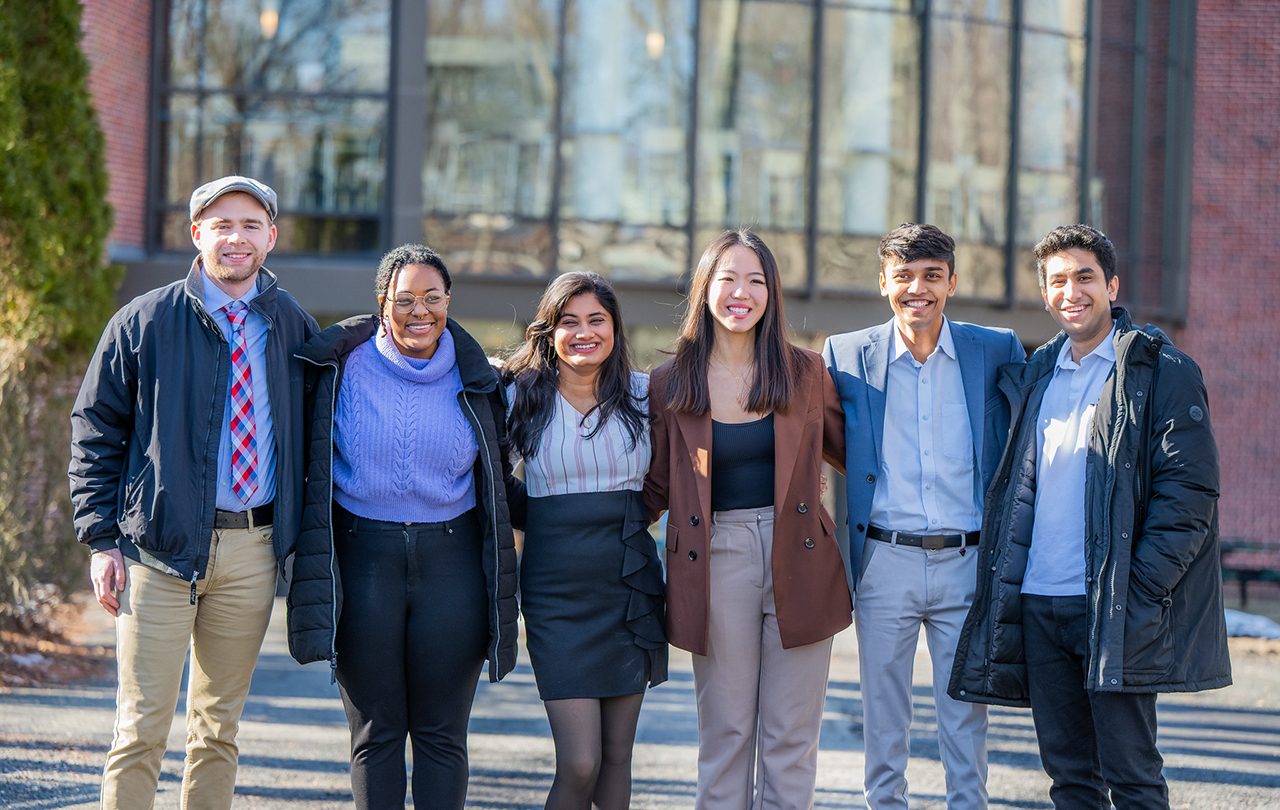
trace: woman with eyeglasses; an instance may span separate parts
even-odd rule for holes
[[[511,517],[523,504],[523,484],[512,477],[506,436],[504,392],[480,345],[448,316],[450,275],[440,255],[423,245],[404,245],[384,255],[377,273],[378,314],[351,318],[322,331],[297,353],[307,366],[308,483],[289,597],[290,650],[299,662],[329,660],[339,686],[351,732],[353,794],[357,808],[403,808],[406,794],[405,739],[412,741],[414,805],[424,808],[463,808],[468,778],[466,731],[478,677],[487,657],[491,682],[513,669],[516,656],[516,563]]]
[[[788,343],[778,267],[769,247],[749,229],[723,233],[701,254],[673,358],[652,372],[650,394],[653,455],[644,496],[654,518],[667,509],[667,636],[672,644],[693,653],[699,747],[696,809],[813,808],[818,743],[833,635],[851,623],[851,600],[833,521],[821,503],[821,467],[824,457],[840,470],[844,465],[844,414],[821,356]]]
[[[549,810],[625,810],[630,801],[632,748],[645,688],[667,680],[667,650],[662,625],[662,573],[641,492],[651,457],[647,416],[648,375],[633,371],[617,298],[606,279],[594,273],[575,272],[558,277],[546,288],[525,340],[503,369],[511,407],[508,423],[514,449],[523,459],[528,490],[527,525],[520,575],[521,604],[529,653],[555,742],[557,769],[545,806]]]

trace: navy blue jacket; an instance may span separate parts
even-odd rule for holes
[[[120,309],[111,319],[92,358],[71,415],[72,439],[69,473],[74,524],[79,540],[97,551],[118,546],[124,555],[192,583],[205,576],[216,511],[218,446],[230,372],[230,346],[205,306],[198,259],[186,279],[143,294]],[[276,493],[274,503],[273,545],[278,561],[291,554],[297,537],[302,506],[303,468],[303,368],[293,353],[319,330],[315,320],[287,293],[277,287],[277,278],[265,268],[259,271],[259,293],[248,305],[269,323],[265,349],[266,374],[276,445]]]

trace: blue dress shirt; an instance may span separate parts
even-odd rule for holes
[[[218,509],[237,512],[272,502],[275,494],[275,442],[267,382],[265,348],[269,327],[267,320],[250,307],[243,327],[249,360],[256,434],[257,464],[256,471],[258,487],[246,504],[231,489],[231,450],[230,431],[232,404],[230,374],[221,428],[218,457],[218,482],[216,505]],[[221,330],[229,348],[232,341],[232,327],[223,308],[234,300],[209,279],[201,268],[205,307]],[[259,294],[256,287],[238,300],[246,306]]]
[[[870,523],[883,529],[925,534],[967,532],[979,529],[981,521],[980,505],[976,501],[974,479],[976,459],[963,381],[949,321],[944,320],[937,347],[923,364],[915,360],[895,326],[887,372],[881,463],[871,507]]]
[[[1028,563],[1022,586],[1022,593],[1049,596],[1077,596],[1086,594],[1085,525],[1085,483],[1089,436],[1098,398],[1116,363],[1113,327],[1106,339],[1077,364],[1073,361],[1070,340],[1063,345],[1039,409],[1035,509]]]

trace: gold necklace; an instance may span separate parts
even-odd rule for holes
[[[741,407],[745,407],[743,401],[743,390],[741,373],[736,373],[732,370],[722,361],[712,355],[711,360],[719,365],[734,378],[736,391],[736,402]]]

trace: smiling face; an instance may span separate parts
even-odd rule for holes
[[[201,263],[206,273],[212,281],[229,294],[238,297],[249,289],[256,280],[256,275],[276,241],[276,228],[271,222],[266,211],[258,201],[248,194],[232,192],[217,198],[200,212],[198,220],[192,223],[192,240],[201,253]]]
[[[734,245],[723,253],[709,281],[707,300],[707,306],[718,331],[741,334],[753,331],[765,314],[768,298],[765,274],[759,259],[754,251],[741,245]]]
[[[395,275],[394,286],[379,303],[384,324],[387,324],[394,344],[404,356],[421,359],[429,359],[434,355],[440,336],[446,328],[448,297],[442,276],[436,268],[429,265],[411,264],[403,267]],[[415,296],[410,312],[400,313],[393,303],[397,298]],[[445,297],[440,311],[430,311],[424,299],[432,295]]]
[[[572,369],[581,373],[597,373],[614,348],[614,324],[612,318],[595,295],[584,292],[569,299],[556,324],[552,337],[560,371]]]
[[[1112,326],[1111,303],[1116,300],[1118,292],[1118,277],[1114,276],[1108,282],[1093,252],[1077,248],[1072,248],[1052,255],[1045,260],[1045,287],[1042,291],[1046,307],[1055,321],[1068,336],[1073,345],[1073,353],[1077,362],[1095,348],[1109,333]]]
[[[897,320],[899,328],[909,332],[935,334],[941,330],[945,300],[956,292],[957,276],[947,268],[946,261],[926,257],[902,264],[890,258],[882,268],[879,279],[881,294],[888,298]]]

